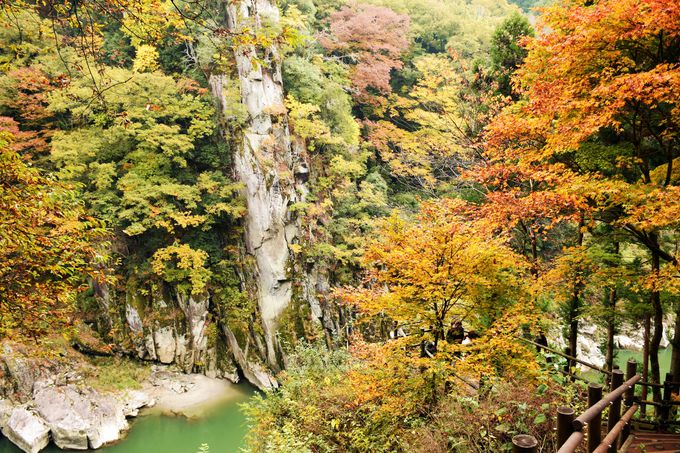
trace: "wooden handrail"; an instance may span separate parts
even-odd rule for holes
[[[643,386],[646,386],[654,388],[663,388],[664,385],[663,384],[647,382],[645,381],[641,381],[636,384]],[[680,383],[672,383],[670,384],[680,385]]]
[[[611,372],[607,370],[574,357],[541,344],[528,339],[522,337],[518,337],[518,338],[535,346],[546,350],[550,352],[558,355],[567,359],[578,363],[607,375],[611,375]]]
[[[577,450],[584,439],[583,427],[590,422],[589,448],[600,453],[608,451],[614,443],[637,410],[638,405],[634,404],[625,414],[609,431],[604,440],[600,441],[599,430],[592,425],[600,426],[600,419],[602,411],[616,401],[620,401],[625,393],[633,388],[642,377],[636,374],[613,390],[603,398],[599,400],[601,393],[601,386],[597,385],[589,389],[589,399],[591,406],[583,413],[572,421],[571,426],[574,430],[560,447],[557,453],[573,453]],[[558,436],[563,436],[564,430],[561,423],[566,422],[569,431],[568,420],[561,420],[558,414]],[[614,382],[621,377],[614,376]],[[591,437],[594,433],[598,433],[596,437]]]
[[[589,408],[572,422],[573,426],[576,431],[582,430],[584,425],[586,424],[599,414],[615,400],[620,397],[629,389],[633,386],[641,379],[641,375],[635,375],[634,377],[625,382],[620,386],[612,391],[598,402]]]
[[[638,409],[638,405],[635,404],[629,408],[621,419],[617,423],[609,432],[603,440],[601,444],[592,452],[595,453],[607,453],[612,446],[616,444],[619,435],[622,431],[625,426],[629,423],[632,417]]]
[[[560,448],[557,453],[571,453],[575,452],[580,445],[584,438],[584,433],[580,431],[574,431],[567,440]]]

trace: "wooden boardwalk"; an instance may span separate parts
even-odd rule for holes
[[[619,452],[624,453],[680,453],[680,434],[666,433],[661,433],[650,431],[633,431],[633,432],[624,448],[620,449]]]
[[[574,453],[584,451],[591,453],[680,453],[680,433],[668,432],[680,430],[680,382],[673,381],[673,376],[668,372],[663,383],[645,382],[637,372],[637,364],[633,359],[627,362],[625,377],[623,371],[618,369],[605,370],[571,356],[568,352],[562,353],[534,341],[522,339],[538,348],[563,357],[568,361],[562,374],[576,378],[571,371],[573,363],[581,363],[604,374],[608,383],[609,394],[603,395],[603,385],[591,382],[588,385],[588,407],[584,412],[577,416],[572,408],[562,406],[557,409],[557,437],[558,453]],[[538,441],[531,435],[521,434],[513,438],[513,453],[538,453]],[[647,395],[650,388],[661,394],[661,399],[648,400]],[[608,408],[607,423],[603,425],[603,411]],[[651,418],[646,417],[651,406],[655,415]],[[636,387],[642,388],[642,392],[636,393]]]

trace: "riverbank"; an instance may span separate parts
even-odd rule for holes
[[[246,384],[230,384],[228,389],[229,397],[220,399],[220,403],[209,403],[202,407],[201,415],[190,418],[182,416],[171,416],[169,411],[155,407],[143,410],[137,419],[133,421],[126,437],[115,444],[104,447],[98,451],[109,453],[196,453],[202,444],[208,444],[211,452],[228,453],[237,453],[244,445],[244,440],[247,433],[246,419],[240,408],[240,404],[247,402],[255,393],[254,389]],[[0,438],[0,453],[22,453],[19,449],[4,438]],[[62,450],[51,444],[42,453],[62,453]]]
[[[175,373],[166,369],[160,368],[152,373],[143,386],[143,391],[155,400],[155,404],[143,412],[148,414],[182,416],[191,419],[196,419],[207,415],[225,403],[239,396],[240,392],[235,384],[225,380],[209,378],[203,375],[193,374],[187,375]]]
[[[150,364],[118,357],[87,357],[62,342],[45,353],[37,350],[35,346],[5,341],[0,346],[0,428],[6,440],[0,452],[21,451],[35,453],[42,451],[50,445],[69,450],[101,449],[125,439],[133,419],[141,415],[146,419],[161,415],[181,416],[187,419],[202,419],[235,400],[242,400],[243,391],[237,391],[235,385],[228,381],[195,374],[185,374],[171,366]],[[243,423],[243,416],[237,417],[239,425]],[[17,446],[9,448],[9,442]]]

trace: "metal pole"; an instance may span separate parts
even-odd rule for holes
[[[574,430],[572,424],[574,417],[574,410],[571,408],[563,406],[559,406],[557,410],[557,443],[558,449],[563,446]]]
[[[512,452],[515,453],[537,453],[538,442],[534,436],[523,434],[517,435],[512,438],[513,449]]]
[[[621,418],[621,397],[617,397],[612,403],[609,409],[609,414],[608,418],[607,431],[610,432]],[[611,384],[610,388],[612,391],[622,385],[624,377],[622,370],[614,369],[611,378]],[[616,453],[616,443],[615,441],[609,451],[612,453]]]
[[[588,452],[593,452],[599,445],[602,439],[601,435],[602,421],[601,410],[588,422]],[[588,406],[591,407],[593,406],[602,399],[602,385],[600,384],[590,383],[588,387]]]

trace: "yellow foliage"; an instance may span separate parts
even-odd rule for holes
[[[152,268],[155,273],[169,282],[174,282],[178,283],[178,288],[187,289],[193,294],[198,294],[204,291],[209,280],[212,274],[205,266],[208,255],[206,251],[192,249],[189,245],[176,243],[171,246],[159,249],[154,253],[152,261]]]
[[[144,44],[136,48],[136,56],[133,65],[133,71],[138,72],[153,72],[159,69],[158,57],[158,53],[156,49],[153,45],[148,45]]]
[[[525,296],[524,280],[525,262],[502,239],[481,233],[470,220],[461,215],[459,210],[464,208],[464,203],[457,200],[448,199],[424,203],[417,222],[402,217],[396,212],[382,223],[376,235],[377,239],[369,245],[363,260],[370,270],[367,279],[371,284],[366,287],[338,292],[343,299],[357,305],[362,312],[369,315],[385,314],[393,319],[424,327],[433,326],[441,330],[453,320],[464,319],[473,320],[479,316],[495,318],[512,302],[522,300]]]

